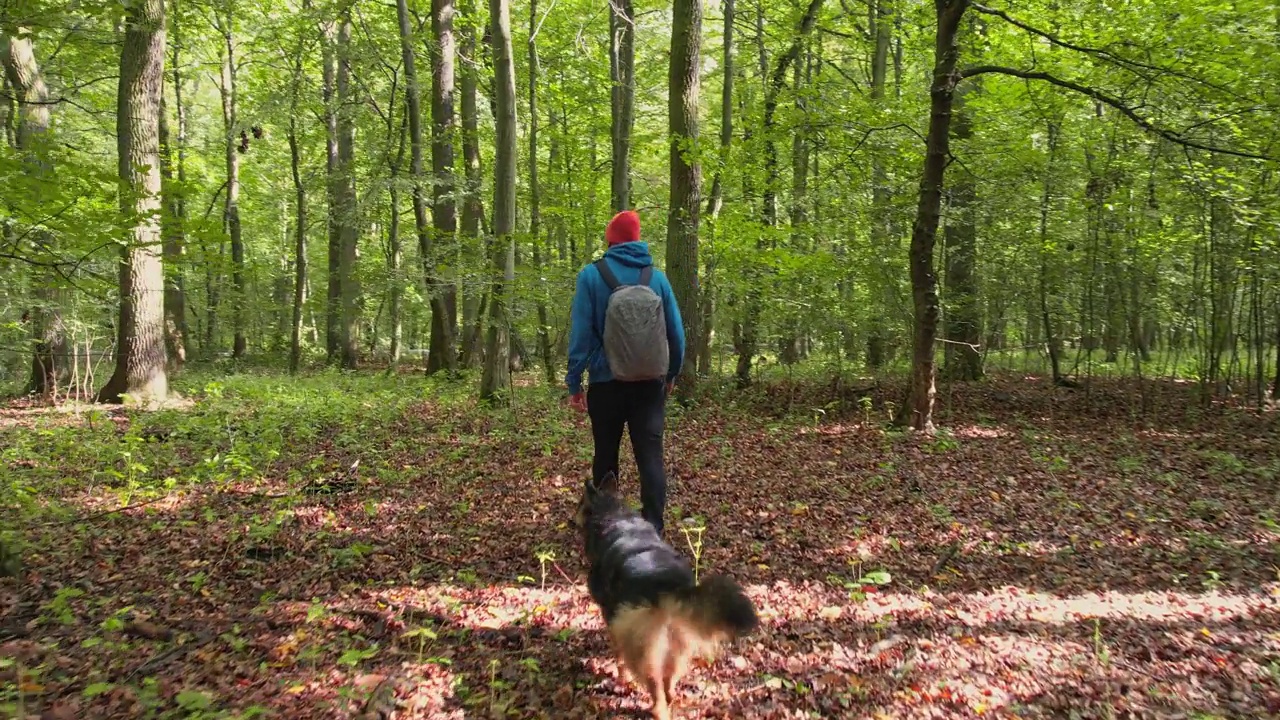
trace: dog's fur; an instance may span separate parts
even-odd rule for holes
[[[590,566],[588,585],[592,598],[601,609],[621,663],[652,697],[652,714],[656,720],[670,720],[673,692],[695,655],[713,658],[721,643],[751,633],[759,622],[751,601],[732,578],[721,575],[707,577],[695,585],[692,566],[661,538],[655,529],[617,495],[617,477],[611,472],[598,486],[588,479],[575,518],[584,542],[586,556]]]

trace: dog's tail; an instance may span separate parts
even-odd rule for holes
[[[736,581],[726,575],[713,575],[703,579],[701,583],[685,590],[678,596],[674,611],[686,624],[705,640],[720,639],[728,640],[748,635],[760,624],[753,604]]]

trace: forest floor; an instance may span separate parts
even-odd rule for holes
[[[52,411],[12,402],[0,412],[0,523],[26,544],[21,578],[0,579],[0,715],[57,718],[156,717],[637,718],[648,699],[622,679],[585,588],[585,570],[570,521],[591,456],[588,425],[543,387],[521,388],[513,411],[478,409],[470,385],[452,387],[416,376],[324,373],[300,378],[246,372],[226,377],[184,375],[187,407],[144,414],[88,407]],[[1194,384],[1100,380],[1085,391],[1055,389],[1042,379],[1012,376],[939,389],[939,436],[924,438],[886,429],[884,399],[899,400],[900,387],[883,386],[868,405],[834,399],[832,385],[776,383],[670,410],[668,539],[687,552],[685,528],[703,527],[700,569],[734,574],[757,604],[764,626],[684,682],[677,707],[678,718],[1280,717],[1280,417],[1230,405],[1199,406]],[[634,466],[623,464],[623,488],[636,495]]]

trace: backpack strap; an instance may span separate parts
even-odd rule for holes
[[[611,291],[616,290],[620,284],[616,276],[609,267],[605,258],[603,257],[593,263]]]
[[[637,285],[644,286],[649,286],[652,276],[653,268],[651,264],[641,269]]]

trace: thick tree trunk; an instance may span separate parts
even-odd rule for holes
[[[495,238],[495,270],[498,275],[490,296],[488,336],[479,398],[485,402],[509,402],[511,339],[509,313],[510,293],[514,281],[515,261],[514,226],[516,206],[516,109],[515,74],[512,48],[509,0],[489,0],[492,43],[494,51],[496,124],[495,187],[493,234]]]
[[[100,402],[119,403],[126,394],[139,403],[164,401],[168,393],[164,331],[163,287],[164,275],[160,247],[161,182],[159,148],[159,115],[164,76],[165,46],[165,0],[129,0],[125,4],[125,30],[120,63],[117,123],[121,210],[126,217],[137,218],[123,245],[119,276],[121,302],[117,330],[115,372],[97,395]]]
[[[174,18],[171,22],[174,99],[177,126],[176,161],[172,152],[166,110],[161,108],[162,176],[163,194],[168,210],[165,217],[163,252],[166,278],[164,296],[166,346],[170,371],[180,370],[186,362],[188,330],[186,316],[185,269],[183,264],[185,255],[187,115],[183,97],[183,85],[180,66],[179,24],[176,19],[178,0],[174,0]],[[175,169],[177,184],[173,184]]]
[[[635,90],[634,57],[635,15],[632,0],[608,0],[609,6],[611,102],[611,136],[612,154],[611,177],[611,207],[615,213],[630,208],[630,154],[631,138],[634,121],[634,98]]]
[[[678,386],[682,398],[691,397],[697,376],[696,357],[702,316],[700,311],[698,277],[699,228],[701,204],[701,166],[690,149],[696,147],[699,133],[698,118],[700,85],[699,76],[701,47],[702,0],[674,0],[669,75],[669,95],[668,104],[670,137],[669,144],[670,188],[667,228],[668,272],[675,298],[682,311],[685,337],[689,340]]]
[[[944,350],[944,373],[950,380],[977,381],[983,376],[983,358],[979,348],[982,338],[982,322],[977,273],[976,179],[968,170],[960,169],[949,195],[948,220],[944,237],[946,252],[946,288],[948,299],[946,331],[948,342]],[[967,108],[966,95],[980,91],[979,80],[974,80],[955,94],[951,136],[963,144],[973,136],[972,114]]]
[[[18,28],[18,34],[0,38],[5,76],[17,102],[13,143],[23,158],[25,172],[37,182],[53,182],[53,169],[46,140],[51,120],[49,92],[36,60],[31,37],[25,28]],[[61,311],[64,298],[57,288],[58,280],[54,272],[38,271],[34,277],[37,302],[31,314],[32,332],[34,343],[28,392],[44,396],[53,394],[70,379],[69,355],[70,345]],[[35,230],[36,239],[44,247],[53,247],[56,243],[55,235],[42,230]]]
[[[952,99],[958,76],[956,72],[959,50],[957,39],[960,22],[970,0],[934,0],[937,21],[934,68],[931,89],[931,113],[916,216],[913,228],[909,258],[913,297],[914,319],[911,387],[908,401],[900,407],[897,424],[909,424],[916,430],[932,432],[934,428],[932,415],[935,392],[935,345],[939,312],[933,256],[940,210],[945,167],[950,154],[949,143]]]
[[[530,0],[528,52],[529,82],[529,129],[528,134],[529,150],[530,222],[530,231],[537,284],[536,291],[537,298],[536,309],[538,322],[537,342],[547,384],[552,388],[556,383],[546,299],[546,281],[543,269],[543,242],[541,230],[540,197],[541,190],[538,175],[538,85],[540,81],[540,68],[536,42],[537,38],[538,8],[537,0]]]
[[[345,369],[355,369],[359,362],[360,299],[361,290],[357,275],[359,227],[355,175],[355,126],[353,114],[355,102],[353,98],[350,62],[352,23],[348,8],[339,19],[336,50],[337,58],[337,123],[338,167],[337,204],[340,256],[338,269],[341,280],[341,366]]]
[[[480,257],[484,268],[489,266],[488,244],[481,234],[483,207],[480,193],[482,182],[478,127],[478,70],[476,13],[473,0],[464,0],[462,10],[466,23],[462,29],[461,68],[460,74],[462,143],[465,177],[465,189],[461,218],[461,240],[465,258]],[[462,367],[474,368],[479,360],[483,326],[485,291],[478,287],[471,290],[463,289],[462,337],[459,362]]]
[[[237,113],[235,47],[233,20],[229,11],[227,17],[220,20],[222,33],[220,89],[224,130],[224,143],[226,174],[226,190],[224,210],[224,221],[229,237],[232,255],[232,274],[234,297],[232,301],[233,327],[234,336],[232,358],[243,358],[247,349],[245,330],[245,306],[248,300],[245,291],[245,253],[239,207],[240,183],[240,154],[247,145],[238,135],[244,135],[244,130],[237,131]]]
[[[427,277],[427,286],[431,296],[432,330],[427,363],[428,374],[443,370],[453,374],[457,367],[456,330],[457,289],[442,268],[453,263],[439,261],[450,256],[456,248],[457,216],[454,197],[454,105],[455,73],[454,0],[432,0],[432,28],[434,39],[432,98],[433,233],[420,235],[420,247]]]

